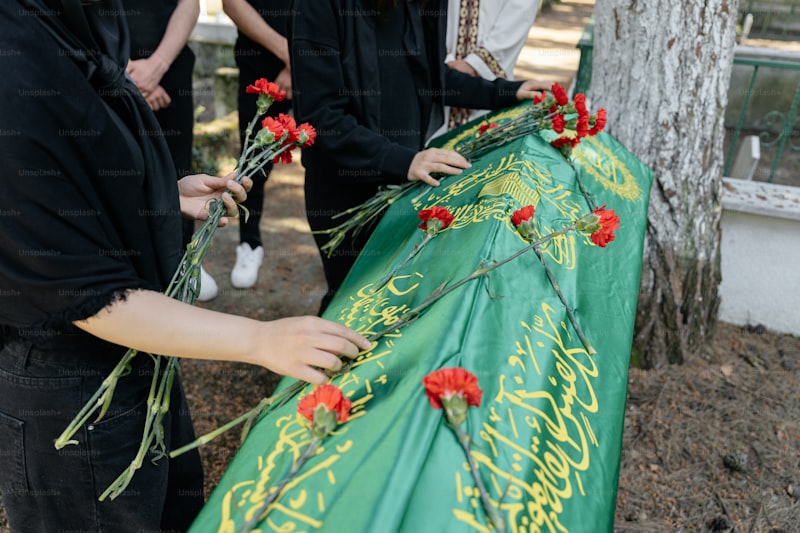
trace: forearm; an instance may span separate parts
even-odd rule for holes
[[[76,326],[95,336],[120,345],[155,354],[202,359],[208,359],[254,363],[252,356],[255,352],[254,345],[259,322],[247,318],[220,313],[186,304],[153,291],[139,290],[130,292],[124,300],[117,301],[86,320],[75,322]]]
[[[267,24],[257,11],[248,3],[244,0],[223,0],[223,10],[234,23],[239,31],[255,42],[271,52],[288,66],[290,62],[288,42],[286,38]]]
[[[161,41],[153,54],[166,63],[167,68],[170,66],[186,44],[197,21],[199,14],[199,4],[198,0],[179,0],[178,4],[173,12]]]

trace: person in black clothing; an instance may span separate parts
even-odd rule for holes
[[[194,105],[192,79],[195,57],[187,42],[199,15],[199,0],[124,0],[125,16],[130,32],[131,44],[130,59],[127,70],[156,116],[170,152],[179,179],[191,173],[194,117]],[[201,291],[197,301],[207,301],[216,296],[218,290],[213,279],[203,268],[201,274]],[[182,241],[185,248],[193,236],[195,224],[193,220],[185,219],[182,223]]]
[[[192,174],[178,181],[170,154],[152,110],[126,72],[129,40],[120,0],[6,0],[0,3],[0,65],[9,75],[0,77],[0,218],[0,496],[13,533],[79,530],[116,532],[137,531],[185,531],[204,502],[202,466],[197,451],[153,463],[150,452],[124,492],[114,500],[97,501],[100,495],[130,463],[140,443],[154,363],[145,353],[245,362],[313,383],[327,382],[324,370],[337,370],[343,366],[339,354],[353,357],[370,343],[349,328],[317,317],[300,317],[264,322],[199,308],[163,295],[181,259],[180,215],[204,218],[206,205],[228,187],[239,202],[245,199],[245,188],[228,178]],[[105,418],[82,426],[74,436],[78,443],[56,451],[54,442],[124,354],[127,346],[143,352],[133,359],[129,373],[120,379]],[[177,375],[162,428],[168,452],[194,439],[190,413]],[[230,194],[221,195],[231,217],[239,210]]]
[[[419,180],[434,186],[440,185],[433,173],[454,175],[471,166],[466,159],[454,151],[424,147],[431,136],[442,125],[444,105],[499,110],[535,96],[548,85],[538,81],[512,82],[502,78],[489,82],[445,67],[446,1],[440,0],[295,0],[290,44],[293,81],[295,119],[314,125],[318,132],[316,144],[303,152],[302,161],[305,168],[305,197],[308,221],[313,231],[329,229],[336,225],[335,214],[360,204],[372,197],[383,185]],[[322,301],[320,313],[325,309],[368,240],[373,228],[365,228],[354,238],[347,237],[331,257],[320,252],[329,289]],[[315,234],[318,248],[325,244],[328,236]]]
[[[256,95],[246,93],[245,88],[261,77],[277,84],[286,94],[286,100],[274,102],[268,111],[268,115],[275,117],[280,113],[290,112],[292,95],[289,53],[286,35],[291,16],[291,0],[223,0],[223,10],[237,26],[238,35],[234,48],[235,61],[239,71],[239,82],[237,99],[241,146],[243,147],[246,135],[245,128],[256,112]],[[253,176],[254,186],[243,205],[249,212],[248,220],[240,219],[239,223],[240,243],[236,250],[236,262],[231,272],[231,284],[237,288],[250,288],[256,283],[258,271],[263,259],[264,251],[259,227],[262,214],[264,198],[264,187],[272,167],[270,163],[259,175]],[[253,135],[260,129],[260,124],[256,124]]]

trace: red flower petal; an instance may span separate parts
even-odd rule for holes
[[[319,405],[324,405],[328,411],[336,413],[338,422],[341,423],[347,421],[352,403],[349,399],[345,398],[339,388],[330,384],[325,384],[316,387],[314,391],[303,398],[298,404],[298,413],[311,422],[312,428],[314,423],[314,413]]]
[[[563,114],[558,114],[551,119],[552,125],[553,130],[557,133],[563,133],[565,126],[565,120]]]
[[[589,130],[588,135],[596,135],[605,129],[607,118],[607,114],[606,109],[602,108],[597,111],[595,119],[595,123],[593,127]]]
[[[428,230],[428,221],[433,220],[438,220],[441,224],[440,231],[448,227],[453,222],[454,217],[446,207],[438,206],[434,206],[429,209],[421,210],[418,214],[418,216],[422,222],[418,227],[423,230]]]
[[[469,406],[480,406],[482,391],[478,386],[476,376],[468,371],[460,367],[439,369],[427,375],[422,381],[425,387],[428,398],[433,407],[439,409],[443,407],[441,399],[457,395],[463,397]]]
[[[262,128],[268,129],[275,135],[275,140],[280,140],[283,136],[285,131],[283,126],[280,122],[273,118],[268,116],[262,120]]]
[[[281,112],[278,116],[278,120],[288,133],[289,134],[287,138],[284,142],[284,144],[292,144],[296,143],[299,139],[299,132],[294,118]]]
[[[301,147],[308,147],[313,145],[315,141],[317,133],[314,127],[307,123],[303,123],[298,126],[299,135],[300,137]]]
[[[488,124],[482,124],[480,125],[478,135],[483,135],[487,130],[495,128],[499,125],[495,123],[492,123]]]
[[[285,97],[285,92],[280,90],[277,84],[270,82],[264,78],[259,78],[252,84],[247,86],[245,90],[247,94],[264,94],[276,101],[283,101]]]
[[[573,100],[574,102],[575,108],[579,115],[588,113],[586,106],[586,97],[583,93],[579,93],[575,95]]]
[[[620,224],[620,220],[613,210],[606,210],[604,205],[593,210],[593,213],[599,217],[598,223],[601,229],[596,230],[590,237],[593,243],[600,247],[604,247],[615,239],[614,231],[618,229]]]
[[[557,104],[560,106],[566,106],[569,102],[569,98],[566,92],[566,90],[557,83],[554,83],[551,87],[551,92],[556,100]]]
[[[528,205],[515,211],[512,216],[512,224],[516,227],[524,222],[529,220],[533,218],[535,213],[535,209],[533,205]]]

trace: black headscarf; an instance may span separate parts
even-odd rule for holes
[[[87,318],[132,289],[145,288],[162,291],[171,278],[180,258],[180,218],[174,166],[157,120],[124,70],[128,60],[129,44],[122,3],[117,0],[5,0],[0,3],[0,114],[0,321],[6,336],[11,328],[67,327],[72,321]]]

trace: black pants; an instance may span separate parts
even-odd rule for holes
[[[0,495],[13,533],[71,530],[113,533],[127,531],[186,531],[203,504],[203,472],[197,450],[172,459],[163,456],[155,465],[150,452],[124,493],[113,500],[97,501],[103,492],[131,462],[140,443],[152,371],[152,360],[145,354],[136,355],[130,375],[120,379],[110,410],[100,422],[88,422],[74,436],[78,443],[56,450],[53,443],[120,358],[125,350],[84,334],[71,335],[61,334],[49,339],[7,339],[0,351]],[[180,383],[176,377],[170,409],[164,420],[164,437],[169,450],[193,441],[194,434],[185,398]]]
[[[376,194],[381,186],[377,184],[341,184],[335,179],[336,169],[332,168],[329,172],[306,171],[305,192],[306,215],[312,232],[330,229],[338,225],[346,219],[333,219],[336,214],[363,203]],[[379,221],[375,220],[369,227],[362,227],[356,235],[348,234],[338,247],[329,255],[321,249],[330,240],[330,236],[322,234],[314,234],[314,238],[320,253],[328,288],[321,302],[319,314],[323,313],[342,284],[351,268],[362,252]]]
[[[257,95],[246,93],[245,88],[260,78],[265,78],[269,81],[274,81],[278,74],[283,69],[284,64],[274,56],[264,49],[260,49],[260,55],[256,55],[248,51],[244,54],[237,46],[236,62],[239,69],[239,83],[237,99],[241,146],[243,147],[244,143],[246,126],[252,121],[257,109],[256,103]],[[249,212],[249,216],[246,222],[242,216],[239,220],[240,243],[248,243],[253,249],[262,245],[260,226],[264,200],[264,188],[273,165],[269,162],[262,171],[249,177],[254,181],[252,189],[248,193],[247,198],[242,204]],[[280,102],[274,102],[267,112],[268,116],[276,117],[280,113],[288,113],[291,108],[291,103],[288,99]],[[261,128],[261,118],[257,123],[252,134],[257,133]]]

